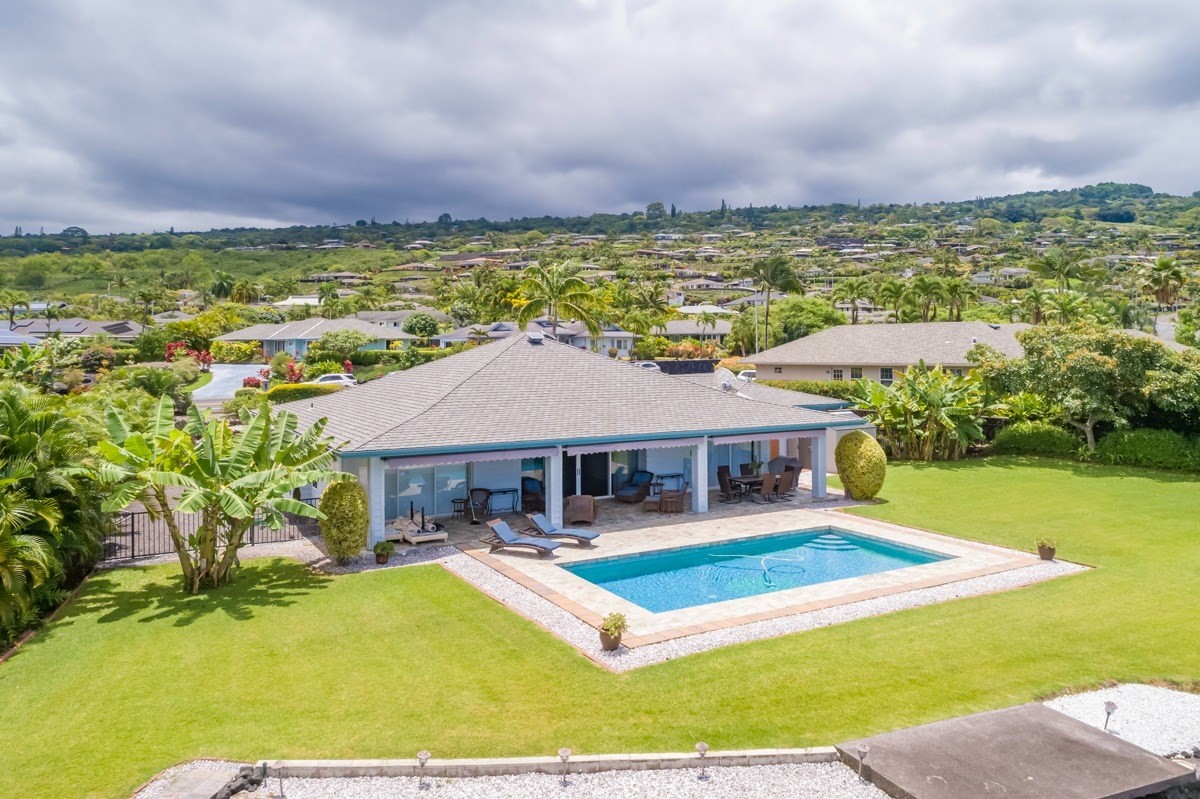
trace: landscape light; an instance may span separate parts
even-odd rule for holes
[[[860,781],[864,781],[863,773],[865,762],[869,753],[870,749],[869,745],[865,743],[859,743],[857,746],[857,751],[859,758],[859,775]]]
[[[704,759],[709,747],[706,742],[699,742],[694,746],[702,763],[701,770],[700,779],[705,781],[708,777]]]
[[[1117,709],[1116,703],[1110,700],[1105,702],[1104,707],[1106,716],[1103,730],[1108,732],[1110,719],[1115,713]]]
[[[430,757],[430,751],[422,749],[417,753],[417,757],[419,765],[419,783],[418,787],[421,789],[425,789],[424,776],[424,770],[427,762]]]
[[[570,748],[563,747],[558,750],[558,756],[563,764],[563,770],[561,783],[564,787],[567,786],[568,762],[572,752]]]

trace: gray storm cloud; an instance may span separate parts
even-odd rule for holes
[[[709,0],[454,2],[85,2],[13,3],[0,27],[0,229],[80,225],[98,231],[381,220],[586,213],[636,210],[657,199],[693,210],[731,203],[920,202],[1125,179],[1184,194],[1200,187],[1200,159],[1193,144],[1200,117],[1200,55],[1190,40],[1200,21],[1200,4],[1180,3],[885,0],[713,2]]]

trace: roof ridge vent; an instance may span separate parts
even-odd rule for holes
[[[529,342],[534,345],[541,345],[545,339],[545,334],[538,332],[529,332],[527,335]]]

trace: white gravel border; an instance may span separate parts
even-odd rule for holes
[[[624,646],[614,653],[601,650],[596,629],[546,599],[467,555],[459,553],[460,557],[446,558],[441,565],[520,614],[536,622],[563,640],[615,671],[622,672],[721,647],[809,630],[891,612],[960,598],[1016,588],[1060,576],[1086,570],[1084,566],[1060,561],[1044,562],[987,576],[972,578],[936,587],[914,590],[814,611],[702,633],[629,649]]]
[[[1139,684],[1123,684],[1118,686],[1059,697],[1045,702],[1046,706],[1102,730],[1105,723],[1105,702],[1113,701],[1117,707],[1108,726],[1108,731],[1146,750],[1167,757],[1200,757],[1200,696],[1173,689]]]
[[[544,774],[459,778],[425,779],[406,777],[283,779],[283,789],[287,799],[390,799],[435,796],[445,799],[551,799],[611,799],[615,797],[669,797],[673,799],[743,799],[750,796],[760,799],[887,799],[886,795],[869,783],[861,782],[852,770],[839,763],[708,768],[702,776],[700,769],[618,771],[568,775],[565,787],[560,776]],[[279,799],[280,780],[270,779],[252,796]]]

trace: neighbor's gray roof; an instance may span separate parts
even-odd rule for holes
[[[702,335],[726,335],[732,330],[732,323],[724,319],[715,320],[715,324],[710,326],[703,325],[697,320],[695,318],[667,320],[664,326],[655,327],[652,332],[655,335],[691,335],[695,336]]]
[[[64,337],[83,337],[101,335],[106,335],[125,340],[132,340],[140,334],[143,328],[140,323],[128,320],[92,320],[80,318],[50,319],[40,318],[16,319],[11,327],[12,331],[41,338],[55,332]]]
[[[347,330],[353,330],[384,340],[411,339],[415,337],[398,330],[385,327],[355,318],[331,319],[311,319],[282,323],[268,323],[258,324],[219,336],[213,339],[223,341],[263,341],[316,340],[328,332]]]
[[[9,330],[7,326],[0,326],[0,348],[7,347],[19,347],[23,344],[27,344],[35,347],[41,345],[42,341],[38,338],[15,331]]]
[[[355,314],[356,318],[366,321],[375,323],[396,321],[403,322],[415,314],[422,313],[429,315],[439,322],[450,321],[450,316],[436,309],[423,306],[418,306],[414,308],[379,311],[361,311]]]
[[[893,366],[914,364],[923,359],[928,365],[961,366],[969,365],[965,354],[977,343],[985,344],[1008,356],[1021,357],[1024,351],[1016,338],[1016,333],[1030,326],[1022,323],[994,325],[982,322],[932,322],[925,323],[842,325],[829,328],[747,358],[756,365],[830,365],[834,366],[865,365]]]
[[[328,395],[282,405],[298,414],[305,425],[328,417],[327,433],[342,445],[342,452],[398,455],[488,450],[608,441],[631,441],[716,434],[771,432],[847,425],[846,421],[822,412],[765,403],[701,387],[672,376],[644,369],[552,341],[535,343],[524,333]]]
[[[850,406],[850,402],[837,398],[769,386],[756,382],[741,383],[738,388],[738,393],[751,399],[775,405],[816,409],[840,408]],[[677,376],[692,383],[716,390],[722,390],[714,373],[682,375]]]

